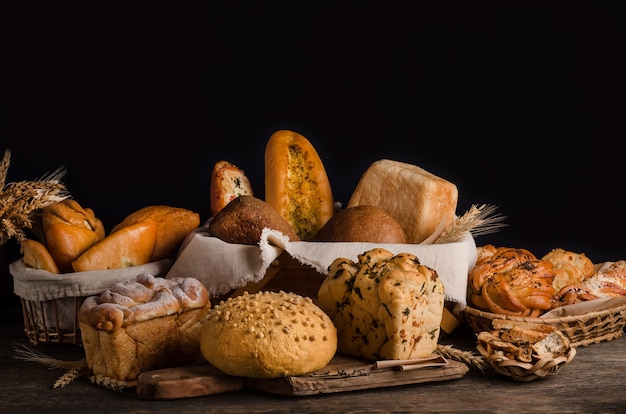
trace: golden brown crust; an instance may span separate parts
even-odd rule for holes
[[[265,201],[273,207],[290,225],[301,240],[311,240],[328,220],[333,216],[335,207],[331,186],[324,166],[317,152],[309,140],[296,132],[285,130],[279,130],[272,134],[267,143],[265,151]]]
[[[401,224],[393,217],[378,207],[366,205],[361,205],[348,208],[339,211],[327,221],[314,238],[317,241],[342,242],[364,242],[379,243],[402,244],[407,243],[407,236]]]
[[[408,239],[408,243],[420,243],[438,231],[442,230],[455,219],[455,215],[458,198],[458,189],[454,184],[415,165],[386,159],[382,159],[371,164],[360,179],[348,202],[347,207],[358,205],[372,205],[381,208],[398,220],[406,232]]]
[[[49,205],[42,210],[42,223],[46,241],[46,246],[58,267],[60,271],[64,273],[73,271],[71,263],[89,248],[104,238],[105,234],[104,226],[91,209],[82,207],[75,200],[67,199],[60,202]]]
[[[250,182],[244,171],[229,161],[222,160],[215,163],[212,172],[210,182],[210,205],[211,215],[214,216],[226,206],[231,201],[241,195],[255,195]]]
[[[331,320],[310,298],[301,296],[294,293],[262,291],[255,294],[244,293],[242,296],[232,297],[216,306],[209,312],[209,316],[201,330],[200,340],[202,353],[209,363],[229,375],[257,378],[272,378],[301,375],[324,368],[334,356],[337,348],[337,331]]]
[[[329,267],[329,273],[318,290],[318,300],[321,308],[330,316],[338,330],[338,352],[366,360],[423,358],[435,351],[438,341],[444,305],[444,287],[436,271],[419,263],[419,259],[414,254],[402,253],[395,255],[386,249],[376,248],[360,254],[357,262],[344,258],[337,258]]]
[[[41,243],[32,239],[26,239],[21,244],[21,248],[23,255],[23,261],[25,265],[32,268],[44,270],[56,274],[61,273],[55,261],[45,246]]]
[[[208,226],[209,234],[222,240],[228,243],[254,245],[259,243],[263,229],[267,228],[278,231],[287,236],[292,242],[301,240],[289,224],[274,208],[264,201],[254,196],[243,195],[233,200],[224,208],[210,221]]]
[[[545,260],[540,260],[528,250],[521,248],[500,247],[496,248],[488,247],[477,262],[468,277],[468,294],[470,304],[480,309],[500,314],[535,317],[543,313],[552,307],[551,299],[555,292],[552,285],[555,275],[552,263]]]
[[[137,223],[148,220],[153,220],[156,224],[156,242],[153,253],[149,261],[157,261],[175,255],[188,234],[198,227],[200,223],[200,217],[198,213],[187,209],[163,205],[152,205],[140,209],[132,213],[128,216],[111,230],[110,235],[124,228]]]
[[[104,376],[123,381],[135,380],[142,371],[178,366],[201,360],[200,343],[200,329],[211,306],[206,289],[201,282],[193,278],[163,279],[145,273],[137,276],[135,280],[118,283],[98,296],[89,297],[83,302],[78,315],[88,368],[96,375]]]
[[[154,251],[156,243],[157,231],[157,223],[152,220],[145,220],[125,227],[110,234],[102,240],[91,247],[78,257],[71,265],[74,271],[78,272],[96,270],[116,269],[140,265],[149,263]]]
[[[566,286],[579,283],[594,274],[594,267],[592,261],[582,253],[577,253],[565,250],[561,248],[556,248],[551,251],[542,257],[542,260],[546,260],[552,263],[556,273],[553,284],[556,292]]]

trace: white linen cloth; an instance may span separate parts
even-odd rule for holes
[[[259,282],[264,276],[266,271],[273,261],[286,251],[301,263],[312,267],[319,273],[324,275],[328,274],[328,266],[337,258],[347,258],[357,262],[357,256],[373,248],[382,247],[395,254],[404,253],[414,253],[422,264],[436,270],[444,285],[446,300],[454,302],[464,307],[466,303],[468,273],[476,262],[476,246],[473,238],[469,232],[459,242],[444,244],[425,245],[419,244],[396,244],[327,242],[291,241],[281,233],[270,229],[264,229],[258,245],[229,244],[215,237],[210,236],[206,227],[200,227],[190,234],[185,241],[177,258],[167,274],[166,278],[179,277],[193,277],[203,282],[210,294],[217,296],[223,295],[234,289],[240,288],[251,282]]]

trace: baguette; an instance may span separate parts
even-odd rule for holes
[[[324,166],[316,150],[308,139],[296,132],[285,130],[280,130],[272,134],[266,146],[265,153],[265,201],[269,204],[288,222],[302,241],[312,240],[321,228],[334,215],[334,201],[331,186]]]

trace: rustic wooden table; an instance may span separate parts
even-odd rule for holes
[[[93,384],[86,378],[79,378],[63,388],[53,388],[53,384],[65,371],[15,358],[15,348],[25,345],[51,357],[66,361],[82,359],[84,353],[79,346],[60,344],[40,344],[35,347],[29,343],[24,333],[20,312],[4,313],[0,322],[0,412],[5,414],[34,412],[41,413],[81,412],[98,413],[154,412],[173,413],[239,413],[262,412],[282,413],[303,412],[343,413],[366,412],[517,412],[566,413],[597,412],[624,412],[626,408],[626,339],[622,338],[578,348],[576,357],[556,375],[548,379],[520,382],[495,374],[485,374],[472,368],[463,378],[444,381],[308,396],[284,396],[254,391],[238,391],[209,396],[171,400],[148,401],[139,399],[134,387],[115,392]],[[474,334],[465,325],[441,339],[440,343],[451,344],[460,349],[474,351]]]

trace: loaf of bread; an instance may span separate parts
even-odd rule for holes
[[[208,362],[225,373],[230,375],[257,378],[273,378],[306,374],[324,368],[335,355],[337,348],[337,331],[331,320],[310,298],[291,293],[283,292],[262,291],[254,294],[245,293],[240,296],[232,297],[215,306],[209,313],[209,317],[201,331],[201,351]]]
[[[285,130],[279,130],[272,134],[266,145],[264,161],[265,175],[265,201],[273,207],[289,224],[301,240],[311,240],[328,220],[333,216],[335,208],[331,186],[324,166],[315,148],[307,138],[296,132]]]
[[[132,213],[111,229],[110,235],[129,226],[142,222],[149,221],[154,221],[156,225],[156,239],[154,249],[149,260],[150,262],[160,260],[175,255],[186,237],[190,233],[200,225],[200,217],[198,213],[185,208],[162,205],[151,205],[140,209]]]
[[[76,201],[72,199],[68,199],[46,206],[42,211],[42,225],[47,249],[62,273],[73,272],[71,262],[78,258],[82,253],[105,237],[105,230],[103,224],[96,216],[92,209],[84,208]]]
[[[229,161],[221,160],[216,162],[213,168],[210,180],[210,207],[211,215],[214,216],[226,206],[232,200],[242,195],[255,195],[251,183],[243,170]]]
[[[267,228],[281,232],[283,235],[288,236],[291,241],[299,241],[300,239],[294,230],[284,218],[270,205],[264,201],[256,197],[248,195],[243,195],[234,199],[221,210],[208,224],[208,231],[210,235],[218,238],[228,243],[255,245],[259,243],[263,229]]]
[[[150,370],[177,366],[203,359],[200,349],[200,329],[211,307],[207,290],[202,283],[193,278],[181,278],[163,279],[145,273],[137,275],[135,280],[118,283],[98,296],[91,296],[86,299],[79,310],[78,317],[87,366],[95,375],[112,378],[121,381],[131,381],[136,379],[141,372]]]
[[[368,205],[360,205],[341,210],[335,213],[318,232],[314,239],[316,241],[343,242],[365,242],[378,243],[401,244],[407,243],[407,236],[401,224],[392,216],[380,208]]]
[[[389,359],[393,360],[421,358],[431,355],[437,347],[444,304],[444,287],[435,270],[421,264],[416,255],[405,253],[394,255],[385,249],[377,248],[359,254],[358,263],[346,258],[337,258],[329,267],[329,272],[319,289],[318,296],[319,306],[330,316],[338,331],[338,352],[348,355],[369,360]]]
[[[109,270],[142,265],[150,262],[155,248],[157,237],[157,225],[155,221],[149,220],[130,225],[110,234],[87,250],[70,264],[75,272],[80,272],[96,270]]]
[[[360,179],[347,204],[347,208],[359,205],[371,205],[376,206],[384,210],[396,219],[401,224],[407,235],[408,243],[420,243],[437,231],[441,231],[455,219],[458,197],[458,191],[456,185],[417,166],[410,164],[386,159],[382,159],[369,166]]]

